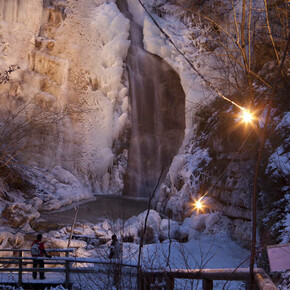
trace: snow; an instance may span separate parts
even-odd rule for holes
[[[52,246],[53,244],[53,248],[62,249],[67,248],[68,244],[68,239],[62,239],[50,238],[49,242]],[[87,245],[88,244],[84,241],[78,240],[74,240],[72,239],[70,243],[70,247],[73,248],[85,248]]]
[[[122,180],[112,177],[108,173],[113,165],[113,159],[117,157],[113,152],[113,143],[122,133],[128,121],[128,91],[124,75],[124,64],[130,42],[128,38],[129,34],[129,21],[122,15],[113,1],[88,1],[84,4],[76,1],[68,1],[65,6],[66,17],[59,23],[44,24],[50,29],[42,29],[39,36],[40,27],[46,20],[48,12],[43,10],[42,1],[38,0],[24,1],[20,5],[6,2],[0,7],[1,35],[0,45],[3,53],[0,58],[0,65],[4,68],[11,64],[17,63],[21,67],[21,71],[14,73],[12,80],[19,84],[18,92],[25,101],[36,95],[42,109],[54,110],[69,107],[77,114],[70,113],[60,120],[51,133],[50,139],[45,146],[37,146],[37,149],[22,153],[22,161],[46,171],[58,166],[70,172],[83,184],[82,188],[76,184],[65,187],[59,188],[55,196],[62,196],[64,200],[58,199],[60,206],[69,202],[66,196],[77,190],[76,197],[71,196],[72,200],[76,200],[88,197],[87,191],[91,190],[98,194],[106,193],[111,190],[115,193],[122,190]],[[31,104],[27,116],[37,109],[37,104]],[[47,43],[53,43],[53,49],[46,49]],[[60,13],[51,8],[50,14],[55,18],[54,13]],[[47,208],[56,208],[58,204],[50,204]],[[35,47],[35,41],[41,44],[40,48]],[[93,187],[89,188],[90,183],[97,183]],[[34,136],[37,145],[39,136]],[[86,187],[85,194],[80,193]],[[45,90],[42,83],[46,83]],[[60,4],[58,0],[55,5]]]
[[[268,245],[267,250],[269,260],[270,268],[271,272],[279,271],[280,272],[290,269],[290,244],[282,244],[269,246]]]
[[[134,21],[140,25],[141,26],[143,26],[144,21],[145,17],[145,12],[141,5],[140,5],[138,1],[134,0],[127,0],[128,6],[130,12],[133,16],[134,17]]]
[[[44,64],[38,69],[48,69],[54,78],[64,86],[71,86],[71,83],[65,85],[64,78],[69,75],[65,70],[68,64],[70,71],[70,78],[73,78],[75,65],[80,72],[84,66],[88,72],[92,83],[96,83],[95,90],[90,89],[73,92],[65,92],[65,98],[62,94],[53,96],[54,92],[34,92],[42,81],[44,77],[48,77],[45,71],[25,71],[25,82],[23,86],[29,88],[29,95],[39,94],[39,99],[55,103],[59,106],[79,106],[80,102],[85,103],[79,110],[87,112],[75,118],[69,114],[59,121],[59,128],[54,128],[60,132],[53,137],[45,152],[30,152],[24,159],[33,169],[27,167],[22,170],[36,189],[36,198],[32,202],[33,206],[37,211],[58,209],[73,202],[91,198],[93,194],[114,193],[121,193],[123,186],[123,176],[125,171],[127,154],[124,150],[120,163],[114,162],[113,142],[120,137],[128,121],[128,89],[124,83],[123,77],[124,71],[124,63],[130,43],[128,39],[129,33],[129,22],[120,12],[115,3],[109,3],[89,1],[83,6],[78,3],[69,2],[65,11],[69,14],[57,28],[56,34],[52,40],[59,52],[52,51],[50,56],[44,51],[37,50],[36,54]],[[15,22],[15,30],[11,31],[6,22],[1,22],[7,29],[3,31],[3,41],[13,44],[16,39],[19,43],[30,42],[33,34],[37,31],[42,11],[41,1],[34,0],[29,2],[34,3],[37,9],[31,15],[31,23],[25,18],[25,23],[29,22],[27,27]],[[21,70],[26,68],[22,54],[27,58],[28,52],[18,45],[13,46],[18,49],[12,53],[10,47],[3,59],[10,62],[12,54],[16,59],[19,51]],[[60,61],[62,65],[55,71],[55,67],[50,67],[52,60]],[[27,7],[31,5],[26,3],[22,8],[27,13]],[[20,74],[15,75],[15,80],[20,81]],[[73,79],[74,84],[79,84],[80,79]],[[17,15],[22,18],[22,11],[18,11]],[[88,75],[82,75],[81,80],[86,79]],[[1,204],[1,210],[5,208],[6,204]],[[29,50],[36,49],[30,44]],[[19,202],[24,202],[24,198],[20,197]],[[5,13],[5,17],[14,17]],[[66,97],[72,94],[71,99]],[[66,40],[72,38],[72,42]],[[43,42],[46,38],[42,37]]]
[[[166,219],[161,219],[160,215],[154,210],[150,210],[148,220],[147,229],[152,229],[156,241],[148,243],[143,246],[142,263],[143,268],[147,269],[166,268],[198,269],[207,268],[226,268],[247,267],[248,263],[249,251],[242,248],[230,238],[227,229],[226,222],[221,223],[221,217],[217,214],[207,214],[193,215],[180,224],[175,221]],[[73,254],[77,259],[73,257],[69,258],[61,258],[77,262],[78,266],[82,266],[81,261],[87,260],[91,262],[100,262],[109,263],[108,252],[112,234],[116,233],[120,242],[122,236],[124,239],[128,233],[133,237],[132,242],[122,242],[123,252],[122,263],[129,265],[136,265],[138,257],[140,232],[143,228],[147,211],[144,212],[125,221],[119,220],[115,221],[107,220],[97,224],[92,224],[88,223],[84,224],[79,223],[75,226],[73,238],[70,246],[76,249]],[[52,231],[44,234],[44,239],[47,249],[66,248],[68,243],[71,227],[65,227],[57,231]],[[8,243],[15,239],[13,246],[19,248],[24,242],[24,236],[19,232],[17,241],[12,233],[7,234],[5,228],[1,228],[2,238],[1,247],[8,247]],[[58,275],[51,273],[47,273],[47,280],[58,282],[65,277],[62,274]],[[176,286],[186,290],[188,281],[177,279]],[[85,283],[88,281],[86,276],[83,280],[80,275],[76,276],[72,275],[72,279],[78,283]],[[236,289],[242,284],[239,282],[229,282],[229,289]],[[215,289],[221,289],[225,282],[219,282],[215,285]],[[176,241],[181,238],[188,237],[188,241],[183,243]],[[31,274],[24,276],[24,279],[31,279]],[[104,264],[101,270],[109,271]],[[93,275],[106,275],[106,273],[99,273],[97,272]],[[105,241],[99,244],[97,239]],[[0,253],[5,255],[5,251]],[[168,232],[170,227],[170,235]]]
[[[289,145],[290,138],[286,133],[290,125],[290,112],[286,112],[281,118],[276,118],[275,122],[277,123],[276,131],[282,136],[283,140],[282,144],[276,148],[269,158],[267,166],[265,173],[269,175],[271,179],[275,180],[279,180],[283,178],[287,181],[289,177],[290,169],[290,154],[287,149]],[[281,186],[281,191],[285,193],[284,197],[281,201],[286,203],[284,214],[284,218],[277,223],[276,223],[275,227],[281,226],[284,228],[282,232],[280,230],[280,235],[279,239],[281,242],[281,244],[290,243],[290,201],[289,186],[288,184],[282,187]],[[269,215],[273,214],[275,207]]]
[[[212,269],[215,268],[234,268],[242,264],[243,260],[248,263],[247,259],[249,254],[249,251],[242,248],[230,239],[224,232],[216,235],[207,235],[200,232],[195,239],[191,239],[188,243],[179,243],[173,240],[171,243],[172,250],[170,258],[171,263],[170,267],[178,269],[179,268],[197,269],[208,268]],[[165,267],[166,260],[168,257],[170,243],[168,239],[163,242],[158,244],[150,244],[145,246],[144,249],[145,254],[144,256],[146,260],[151,262],[150,267],[161,268]],[[154,261],[152,265],[152,256],[157,252],[159,252]],[[240,267],[244,267],[248,265],[245,264]]]
[[[29,176],[31,181],[35,186],[37,190],[36,197],[33,202],[37,210],[49,210],[58,209],[65,205],[71,204],[73,202],[79,201],[83,199],[88,199],[93,197],[91,190],[83,185],[80,180],[68,171],[59,166],[55,166],[50,172],[44,172],[37,168],[29,169],[26,174]]]
[[[226,223],[219,224],[221,217],[217,214],[203,214],[186,219],[180,226],[176,221],[165,219],[161,219],[158,213],[154,210],[150,210],[147,227],[154,230],[154,235],[158,239],[153,243],[143,245],[142,264],[143,268],[153,269],[170,267],[171,269],[176,268],[188,269],[217,268],[225,268],[248,267],[249,251],[240,247],[237,243],[231,240],[227,231]],[[92,262],[98,261],[109,262],[108,257],[108,250],[110,243],[112,234],[116,233],[119,240],[128,234],[133,235],[134,243],[123,242],[122,260],[124,264],[131,265],[137,265],[139,246],[138,242],[140,238],[139,233],[143,226],[147,211],[146,211],[137,216],[133,216],[126,221],[116,220],[118,221],[105,220],[101,223],[95,225],[91,224],[77,225],[74,231],[74,235],[78,234],[76,239],[73,238],[71,246],[75,246],[79,249],[74,253],[79,257],[83,257]],[[45,236],[46,244],[52,247],[66,247],[70,228],[66,227],[59,231],[50,232]],[[90,243],[94,242],[94,233],[98,237],[107,241],[102,245],[94,246]],[[188,287],[184,285],[189,282],[185,280],[176,280],[176,286],[186,289]],[[241,282],[228,282],[229,289],[239,289]],[[188,241],[183,243],[178,242],[175,238],[180,238],[182,233],[188,237]],[[221,289],[225,282],[219,282],[215,284],[216,289]],[[78,239],[82,237],[86,238],[87,242]],[[170,228],[170,240],[168,234],[169,226]],[[80,283],[81,276],[76,280]],[[157,240],[162,237],[161,242]],[[95,275],[102,275],[98,273]]]
[[[160,215],[154,210],[150,210],[149,213],[147,221],[147,226],[152,228],[155,232],[159,232],[160,228],[161,220]],[[138,222],[143,228],[145,224],[146,215],[147,215],[147,211],[144,212],[138,215]]]
[[[85,145],[81,154],[80,170],[89,176],[92,172],[100,177],[100,184],[96,191],[106,192],[110,185],[110,176],[107,170],[112,167],[114,159],[112,144],[121,134],[128,120],[128,89],[121,83],[124,70],[124,62],[130,42],[128,38],[129,22],[118,10],[114,3],[104,3],[96,8],[94,12],[95,18],[90,24],[90,28],[96,31],[101,41],[98,45],[95,58],[99,60],[94,63],[93,75],[97,78],[99,87],[91,99],[86,100],[91,111],[87,114],[86,121],[81,128]],[[238,246],[235,242],[231,240],[226,230],[229,221],[216,214],[206,214],[194,215],[184,220],[181,225],[174,221],[166,219],[162,219],[156,211],[150,210],[147,226],[152,230],[152,244],[144,245],[143,265],[147,267],[166,267],[169,260],[171,268],[226,268],[239,266],[248,256],[248,251]],[[201,79],[192,72],[184,60],[168,42],[144,12],[143,8],[135,0],[129,0],[130,9],[134,14],[136,20],[144,27],[144,45],[147,50],[162,57],[176,69],[180,75],[183,88],[186,94],[187,118],[186,125],[188,131],[192,128],[192,115],[196,106],[204,100],[206,94]],[[38,210],[48,210],[57,209],[72,202],[92,197],[91,188],[84,186],[76,176],[58,164],[48,172],[41,172],[36,168],[29,173],[37,186],[38,192],[31,205],[18,202],[15,206],[28,212],[34,207],[33,218],[38,217]],[[199,165],[203,162],[209,163],[210,159],[206,149],[197,148],[190,144],[186,150],[175,157],[168,173],[168,184],[163,185],[166,191],[170,185],[176,185],[181,179],[187,181],[170,201],[168,207],[178,212],[192,193],[197,194],[196,174],[200,172]],[[75,227],[74,233],[85,237],[96,238],[106,243],[110,240],[113,233],[118,232],[118,237],[125,236],[133,237],[134,242],[139,242],[147,211],[137,216],[132,217],[123,223],[120,219],[116,222],[106,220],[102,223],[85,227]],[[185,52],[189,41],[189,32],[187,27],[179,22],[173,17],[164,20],[156,16],[157,21]],[[270,158],[269,171],[279,170],[285,175],[289,174],[289,153],[279,146]],[[197,66],[201,66],[202,71],[206,74],[208,68],[214,60],[207,58],[198,58],[199,48],[205,43],[205,39],[202,35],[195,40],[196,50],[190,51]],[[69,228],[64,228],[56,232],[50,232],[47,236],[49,243],[57,247],[66,247],[68,242]],[[72,239],[71,246],[78,248],[77,254],[83,256],[96,254],[99,250],[93,248],[88,242]],[[138,244],[124,243],[124,260],[128,262],[136,262]],[[1,231],[2,246],[8,245],[13,236]],[[286,231],[290,232],[290,213],[285,218]],[[42,98],[52,102],[55,100],[48,94],[43,94]],[[186,243],[179,244],[178,240],[189,239]],[[286,194],[286,199],[290,201],[290,196]],[[289,124],[289,114],[286,118]]]
[[[177,175],[178,173],[182,168],[184,164],[185,160],[185,156],[180,154],[181,155],[176,155],[173,159],[172,163],[169,170],[168,174],[170,177],[171,184],[175,184],[177,180]]]
[[[282,244],[290,242],[290,193],[286,193],[288,194],[285,194],[285,199],[287,204],[285,210],[286,213],[284,218],[282,221],[282,222],[284,226],[284,230],[281,236],[282,241],[281,242]]]
[[[187,143],[186,137],[184,143],[179,153],[175,156],[171,165],[165,181],[160,190],[160,197],[157,208],[162,208],[163,198],[167,196],[167,203],[166,207],[171,210],[176,217],[181,218],[187,210],[185,206],[188,201],[193,197],[198,199],[199,189],[199,176],[202,170],[200,164],[208,164],[211,159],[207,148],[201,148],[197,146],[195,141],[193,138],[188,145]],[[179,191],[177,189],[181,180],[185,183]],[[168,194],[170,191],[169,202],[168,199]],[[188,133],[192,136],[191,132]]]
[[[161,222],[161,232],[160,237],[165,240],[171,238],[171,239],[175,239],[178,237],[179,233],[180,232],[178,223],[176,221],[168,219],[162,219]]]
[[[97,57],[97,64],[93,69],[99,85],[98,92],[99,96],[98,100],[92,100],[91,105],[96,108],[97,112],[93,111],[85,118],[89,121],[85,123],[87,133],[85,137],[86,150],[83,154],[83,162],[82,167],[87,168],[89,172],[98,176],[104,176],[100,183],[104,182],[104,188],[101,186],[96,189],[100,193],[106,191],[109,185],[106,176],[106,172],[112,165],[114,157],[112,150],[113,141],[119,137],[127,121],[127,116],[128,102],[127,97],[128,89],[122,85],[122,78],[124,71],[123,65],[125,60],[130,43],[128,39],[129,22],[119,11],[115,3],[104,3],[96,8],[94,12],[94,18],[89,29],[95,29],[100,38],[101,45],[96,53]]]
[[[267,166],[267,171],[265,172],[270,172],[274,173],[272,175],[277,177],[278,176],[281,174],[285,176],[288,176],[290,172],[290,153],[286,151],[285,153],[285,150],[283,146],[279,146],[274,153],[270,156],[268,165]]]
[[[186,129],[190,129],[193,125],[192,120],[193,115],[197,108],[198,104],[204,102],[209,92],[204,87],[203,82],[197,74],[193,72],[185,60],[169,42],[149,17],[148,15],[145,15],[143,24],[144,44],[144,48],[154,54],[158,55],[170,64],[180,75],[182,86],[186,95]],[[180,50],[185,54],[189,53],[191,54],[186,56],[191,59],[196,67],[198,67],[202,74],[208,76],[213,74],[211,67],[215,60],[207,55],[200,55],[198,45],[194,46],[192,39],[192,27],[190,28],[186,27],[178,18],[171,15],[165,17],[165,19],[159,17],[153,14],[154,18],[161,27],[170,37]],[[203,36],[200,36],[197,40],[201,42]]]

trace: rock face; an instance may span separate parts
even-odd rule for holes
[[[0,40],[0,68],[4,69],[11,65],[16,65],[21,68],[11,75],[11,81],[0,87],[1,110],[3,114],[14,114],[20,110],[21,119],[15,126],[25,119],[39,122],[39,115],[43,116],[41,121],[46,120],[33,134],[33,138],[29,138],[27,133],[15,145],[14,151],[18,151],[20,142],[25,149],[17,156],[23,162],[46,169],[59,165],[86,181],[93,181],[95,191],[120,191],[120,182],[115,182],[106,172],[114,163],[113,143],[122,133],[127,121],[128,91],[123,80],[123,61],[130,43],[127,39],[129,23],[119,12],[115,4],[104,4],[100,7],[94,0],[86,1],[85,5],[74,1],[64,1],[20,0],[18,1],[1,1],[0,6],[1,33]],[[117,160],[113,166],[120,166]],[[26,131],[33,130],[27,126]]]
[[[229,120],[223,120],[223,116],[226,106],[214,102],[209,106],[205,108],[211,112],[208,116],[214,116],[206,124],[197,121],[195,136],[184,148],[182,153],[176,156],[160,194],[160,199],[157,205],[158,209],[163,211],[166,215],[172,215],[179,219],[183,219],[191,214],[194,210],[192,204],[192,200],[196,200],[203,195],[204,209],[205,212],[219,212],[229,219],[231,225],[227,228],[230,230],[231,236],[245,246],[249,246],[251,242],[251,199],[255,154],[253,150],[255,143],[249,138],[248,142],[244,142],[244,137],[237,130],[233,130],[227,126]]]

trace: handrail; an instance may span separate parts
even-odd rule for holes
[[[70,248],[66,249],[46,249],[47,252],[74,252],[75,249],[73,248]],[[7,251],[14,252],[29,252],[32,250],[28,249],[0,249],[0,252],[9,252]]]
[[[123,263],[119,263],[118,261],[112,260],[114,261],[108,260],[101,260],[97,258],[92,258],[72,257],[54,257],[50,258],[44,257],[0,257],[0,263],[1,265],[1,260],[5,260],[5,261],[10,259],[11,260],[35,260],[33,259],[39,260],[43,260],[56,261],[61,262],[59,261],[67,262],[83,263],[102,264],[118,264],[122,265],[126,267],[137,267],[137,264]]]
[[[0,257],[0,264],[3,264],[9,260],[13,260],[12,264],[18,265],[18,267],[8,268],[0,268],[0,272],[14,271],[18,273],[18,283],[21,287],[23,283],[23,272],[60,272],[65,273],[65,286],[68,288],[70,284],[70,273],[92,273],[96,271],[96,267],[72,267],[72,263],[81,263],[105,265],[112,265],[117,264],[123,267],[129,267],[136,268],[138,265],[131,263],[119,263],[118,261],[106,260],[101,260],[97,258],[67,257],[54,257],[50,258],[44,257],[22,257],[20,252],[20,257]],[[164,278],[168,289],[174,289],[174,279],[201,279],[203,282],[203,288],[209,290],[213,289],[213,280],[242,281],[250,281],[250,273],[249,268],[238,268],[240,269],[229,268],[225,269],[174,269],[142,270],[140,276],[138,276],[140,283],[139,285],[143,285],[144,289],[150,289],[150,286],[155,279],[156,278]],[[255,283],[260,290],[277,290],[277,288],[267,274],[260,268],[254,269]],[[25,268],[24,265],[31,264],[34,259],[41,260],[47,260],[54,264],[64,265],[63,267],[49,268]],[[71,251],[66,251],[67,255]]]
[[[249,268],[240,268],[236,270],[231,268],[226,268],[224,269],[177,269],[151,270],[143,271],[142,275],[148,275],[156,277],[161,277],[165,275],[174,278],[197,279],[201,279],[205,278],[209,280],[238,280],[240,281],[247,280],[249,276]]]
[[[155,270],[151,270],[143,271],[142,273],[144,284],[144,289],[150,288],[148,279],[157,278],[162,277],[168,279],[167,283],[172,286],[165,288],[168,289],[173,289],[174,281],[175,278],[192,279],[203,279],[203,285],[206,285],[206,289],[210,290],[213,289],[213,280],[242,281],[250,281],[250,272],[249,268],[242,268],[236,269],[228,268],[226,269],[173,269]],[[255,281],[260,290],[279,290],[262,268],[256,268],[254,271]]]
[[[109,261],[107,260],[102,260],[94,258],[67,257],[53,257],[49,258],[45,257],[21,257],[22,251],[20,251],[20,257],[0,257],[0,264],[6,263],[10,260],[12,260],[12,264],[18,264],[18,267],[10,268],[0,268],[0,272],[18,272],[18,284],[19,286],[23,285],[23,272],[58,272],[65,273],[65,277],[64,284],[66,288],[70,289],[70,273],[94,273],[97,269],[94,267],[71,267],[73,263],[103,264],[112,265],[117,264],[123,267],[132,267],[136,268],[138,265],[130,264],[120,263],[114,260]],[[64,265],[64,267],[48,268],[24,268],[23,265],[32,264],[32,260],[46,260],[55,262],[60,265]],[[30,263],[24,262],[25,261],[31,261]]]
[[[260,290],[276,290],[277,288],[270,278],[265,272],[263,269],[259,268],[255,269],[254,270],[254,275],[255,281]]]

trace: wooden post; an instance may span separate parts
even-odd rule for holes
[[[70,262],[68,261],[65,262],[66,267],[65,272],[65,288],[69,289],[70,279]]]
[[[137,289],[140,290],[146,289],[146,276],[141,273],[141,272],[140,270],[137,274]]]
[[[166,278],[166,290],[174,290],[174,278],[169,276],[167,277]]]
[[[67,248],[71,247],[70,246],[71,241],[73,233],[76,220],[79,208],[78,206],[76,207],[75,208],[75,213],[73,223],[72,225],[70,234],[68,243]]]
[[[69,286],[70,288],[70,263],[69,261],[65,261],[65,288],[70,289]],[[67,258],[69,256],[69,252],[67,252],[65,254]]]
[[[21,286],[22,284],[22,273],[23,263],[22,259],[19,259],[19,266],[18,281],[18,285]],[[19,252],[19,257],[22,258],[22,251]]]
[[[204,279],[202,280],[203,290],[213,290],[213,281],[211,280]]]

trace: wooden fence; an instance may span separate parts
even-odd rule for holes
[[[42,272],[64,273],[64,280],[61,282],[51,282],[47,281],[41,285],[50,286],[62,284],[66,289],[71,289],[72,285],[71,274],[75,273],[79,275],[89,273],[96,273],[96,269],[95,265],[111,265],[116,263],[109,261],[104,261],[94,258],[87,258],[71,257],[70,254],[75,249],[50,249],[46,252],[55,253],[64,253],[66,256],[48,258],[44,257],[34,258],[30,257],[30,250],[26,250],[20,249],[16,250],[6,249],[1,249],[0,252],[13,252],[14,257],[0,257],[0,273],[17,273],[18,277],[17,282],[5,281],[0,281],[0,284],[23,286],[24,290],[28,283],[23,280],[23,273]],[[136,284],[140,290],[155,289],[159,289],[174,290],[174,279],[197,279],[202,280],[203,290],[213,290],[213,281],[217,280],[234,281],[244,281],[248,282],[250,279],[250,273],[248,268],[230,269],[203,269],[199,270],[195,269],[172,269],[142,270],[138,276],[136,265],[122,263],[119,267],[127,267],[134,268],[136,275]],[[256,289],[265,290],[277,290],[277,288],[263,269],[256,268],[254,273],[255,279]],[[45,260],[45,265],[58,266],[51,268],[32,268],[34,259]],[[24,252],[29,252],[29,256],[23,256]],[[35,285],[36,289],[41,289],[39,285]],[[81,267],[75,265],[82,265]],[[31,288],[31,281],[29,285]]]
[[[21,286],[25,289],[31,287],[35,287],[32,289],[42,289],[41,286],[51,286],[62,285],[69,290],[72,287],[71,274],[79,274],[77,275],[96,273],[97,271],[95,265],[113,265],[115,264],[120,265],[114,261],[103,261],[96,258],[92,258],[70,257],[69,254],[75,250],[71,248],[72,249],[48,249],[45,251],[52,254],[59,253],[65,253],[65,257],[55,256],[50,258],[42,257],[33,258],[30,254],[30,250],[19,249],[15,250],[9,249],[0,249],[0,252],[13,252],[14,256],[0,257],[0,273],[17,273],[18,276],[17,283],[9,281],[0,281],[1,285]],[[41,283],[38,282],[24,281],[23,274],[28,272],[59,273],[63,273],[65,277],[62,282],[55,282],[46,280]],[[41,260],[45,261],[45,265],[55,266],[50,268],[33,268],[32,265],[34,260]],[[131,264],[121,263],[121,267],[137,268],[135,264]],[[29,256],[23,256],[24,252],[29,252]],[[77,267],[72,265],[82,265]],[[98,272],[102,272],[105,270],[100,270]]]
[[[236,269],[231,268],[227,269],[200,269],[202,270],[194,269],[174,269],[142,271],[142,289],[159,289],[174,290],[174,279],[197,279],[202,280],[203,290],[213,290],[213,281],[217,280],[232,281],[241,281],[250,282],[250,273],[249,268],[242,268]],[[278,290],[278,289],[263,269],[257,268],[254,270],[255,284],[255,288],[262,290]]]

